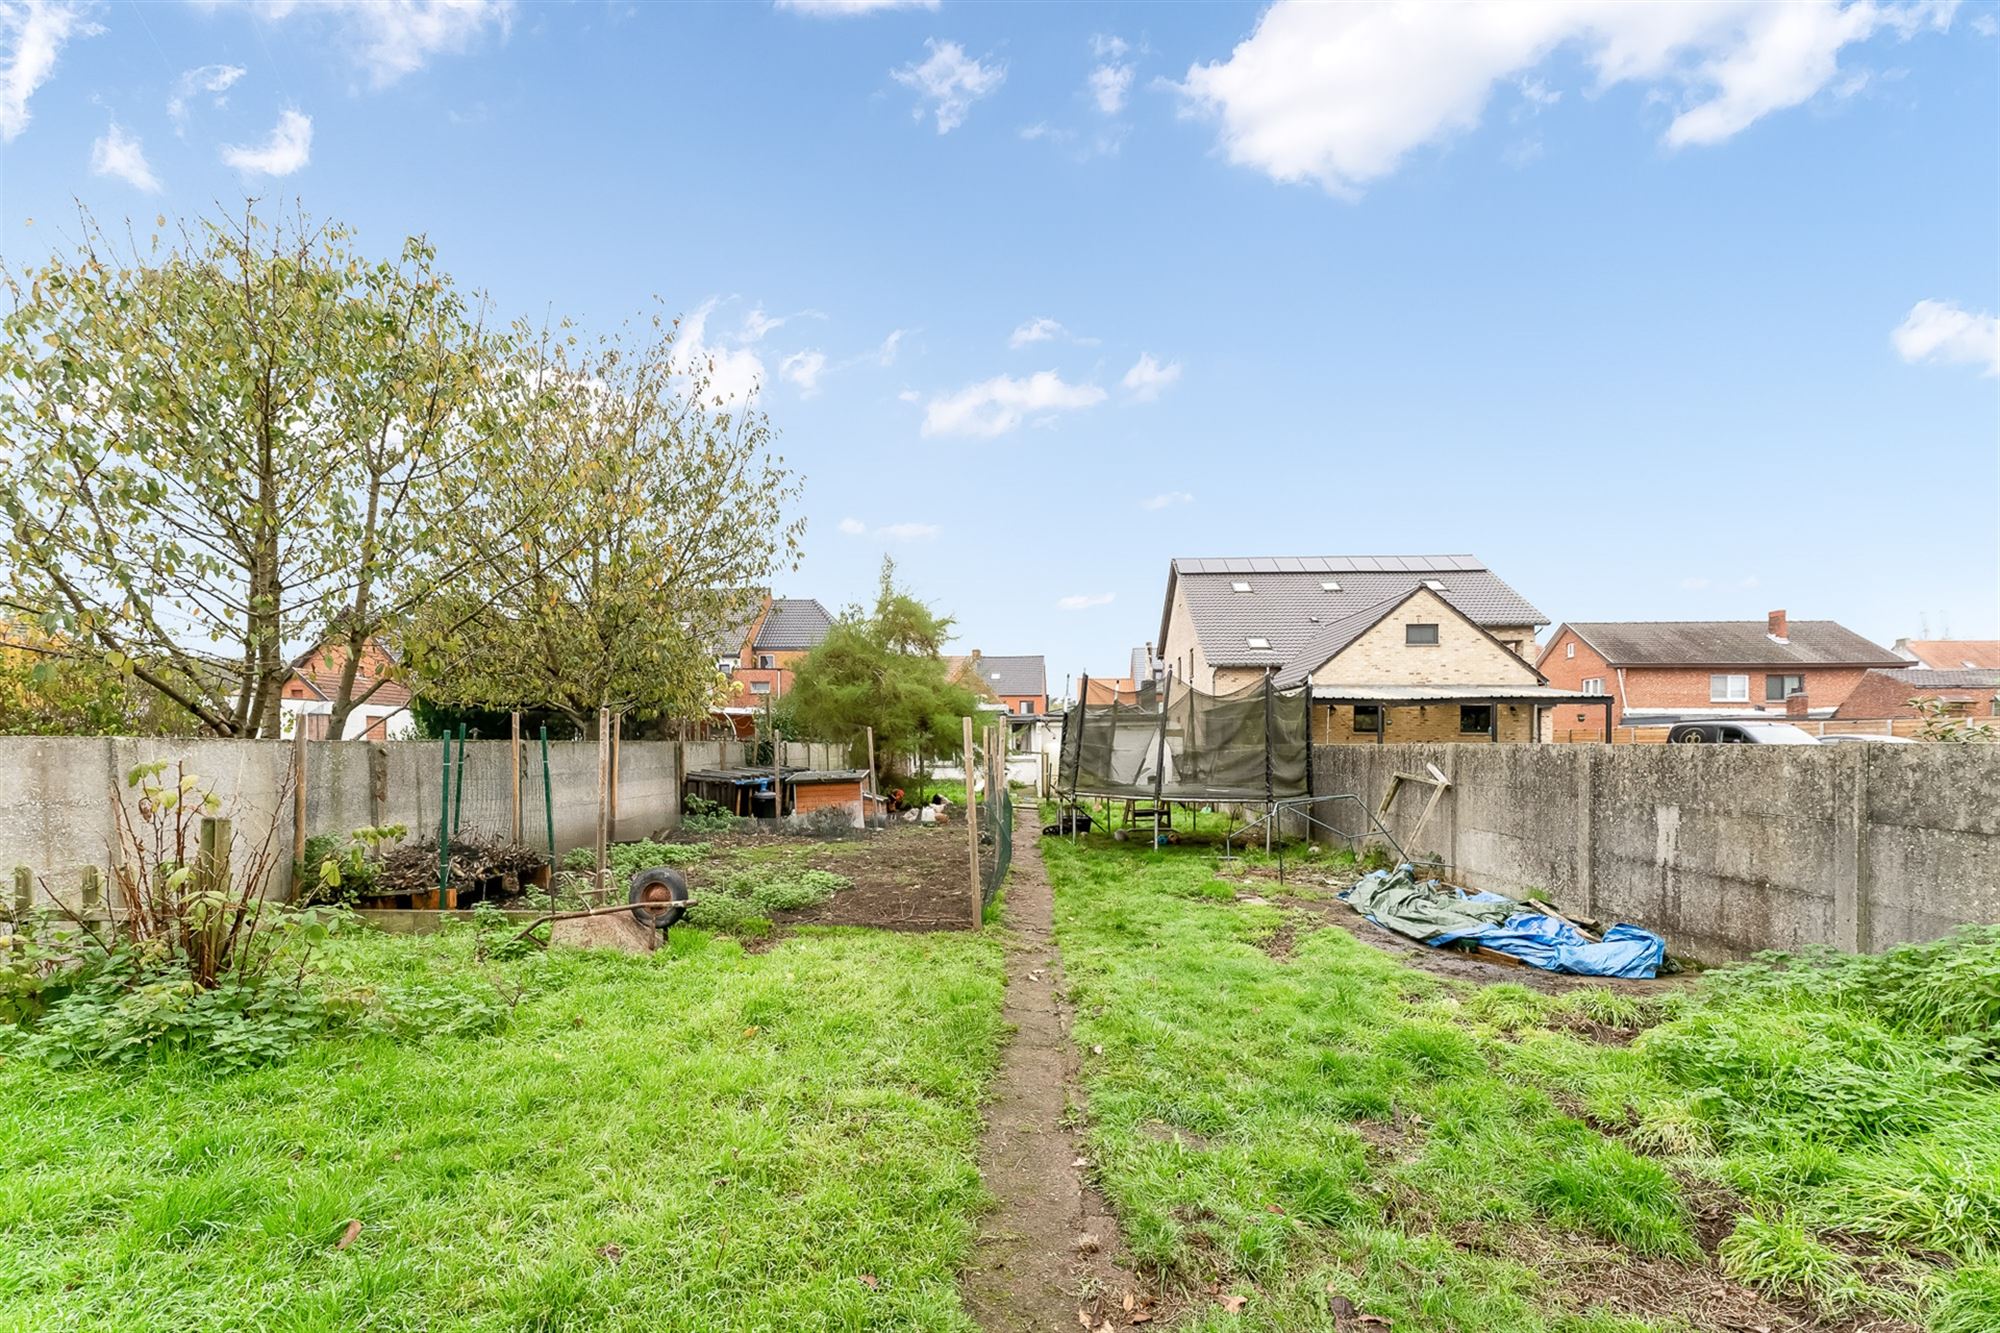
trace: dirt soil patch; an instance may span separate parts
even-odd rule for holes
[[[1005,889],[1004,923],[1008,933],[1005,1019],[1013,1031],[991,1091],[980,1152],[981,1178],[998,1202],[981,1226],[973,1257],[961,1283],[969,1309],[988,1333],[1039,1333],[1060,1329],[1117,1330],[1169,1317],[1139,1280],[1118,1262],[1119,1234],[1116,1219],[1087,1176],[1087,1164],[1070,1112],[1080,1064],[1070,1033],[1073,1015],[1063,992],[1062,962],[1053,938],[1053,898],[1028,809],[1015,833],[1015,858]]]
[[[962,822],[942,825],[898,824],[833,840],[754,834],[691,836],[681,840],[706,842],[719,856],[686,868],[687,879],[697,895],[705,878],[735,870],[761,859],[780,860],[791,866],[829,871],[847,878],[851,884],[816,906],[773,914],[772,921],[779,930],[796,925],[850,925],[909,931],[971,928],[972,908],[966,830]]]

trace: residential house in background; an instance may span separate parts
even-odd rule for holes
[[[1903,666],[1906,661],[1832,620],[1791,621],[1784,610],[1773,610],[1764,621],[1568,622],[1557,627],[1539,658],[1538,667],[1553,685],[1613,699],[1614,724],[1660,725],[1686,718],[1731,714],[1831,718],[1870,670]],[[1556,719],[1556,731],[1589,727],[1565,709]]]
[[[1912,699],[1942,701],[1947,715],[1977,719],[2000,716],[2000,669],[1931,670],[1919,667],[1893,670],[1878,669],[1867,671],[1832,715],[1839,720],[1860,720],[1914,718],[1921,716]]]
[[[945,658],[948,676],[965,682],[989,696],[1010,714],[1017,716],[1035,716],[1047,714],[1049,709],[1045,660],[1042,655],[989,656],[976,649],[964,656],[950,655]]]
[[[1939,640],[1898,638],[1890,651],[1915,667],[1936,671],[1952,672],[1966,670],[2000,670],[2000,640]]]
[[[326,643],[312,648],[291,661],[291,673],[281,692],[280,734],[290,738],[303,725],[307,739],[380,740],[405,739],[415,735],[415,722],[409,710],[411,695],[406,685],[392,678],[396,662],[392,649],[379,638],[370,638],[357,665],[352,697],[363,700],[351,709],[340,737],[328,737],[331,717],[349,655],[346,644]]]
[[[1548,619],[1473,555],[1175,559],[1170,567],[1158,641],[1165,674],[1207,692],[1224,694],[1269,683],[1275,688],[1310,687],[1314,744],[1444,741],[1515,743],[1540,740],[1542,712],[1558,705],[1589,704],[1579,692],[1551,687],[1532,663],[1536,632]]]
[[[824,640],[835,619],[815,598],[773,598],[767,591],[759,594],[749,619],[725,631],[716,639],[717,667],[730,677],[729,699],[715,712],[728,719],[739,738],[755,734],[755,718],[790,690],[796,663]]]

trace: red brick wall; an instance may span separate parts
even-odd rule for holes
[[[1917,717],[1917,713],[1907,702],[1914,697],[1942,698],[1954,704],[1954,713],[1962,706],[1967,716],[1994,717],[1996,691],[1992,689],[1931,688],[1919,689],[1897,678],[1894,672],[1870,671],[1845,699],[1835,714],[1837,718],[1876,719]]]
[[[1602,679],[1604,692],[1619,701],[1614,704],[1614,723],[1624,704],[1618,693],[1617,674],[1591,646],[1564,628],[1551,643],[1548,650],[1538,663],[1538,669],[1547,679],[1550,686],[1579,692],[1586,677]],[[1601,705],[1592,704],[1580,707],[1557,706],[1552,711],[1552,724],[1557,731],[1602,725],[1603,714]],[[1575,644],[1575,657],[1568,656],[1566,647]]]
[[[1698,709],[1755,706],[1783,712],[1784,703],[1766,699],[1766,676],[1773,674],[1802,675],[1809,705],[1816,710],[1840,705],[1867,672],[1865,667],[1776,667],[1758,666],[1626,667],[1620,708],[1649,708]],[[1749,700],[1725,705],[1710,698],[1710,676],[1718,674],[1741,674],[1749,676]]]

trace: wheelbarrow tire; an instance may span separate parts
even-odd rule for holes
[[[633,876],[629,900],[633,917],[642,925],[657,930],[664,930],[679,922],[688,909],[677,904],[686,902],[690,895],[685,879],[678,872],[666,867],[655,867],[639,871]]]

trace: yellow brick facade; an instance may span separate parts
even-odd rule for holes
[[[1530,663],[1495,640],[1427,588],[1410,597],[1314,673],[1310,679],[1317,685],[1538,685],[1541,680]],[[1405,631],[1410,624],[1436,624],[1438,643],[1426,645],[1408,645]]]
[[[1491,743],[1487,732],[1462,732],[1460,704],[1440,704],[1387,706],[1387,727],[1380,743],[1454,742]],[[1353,708],[1347,704],[1313,704],[1312,742],[1317,745],[1378,743],[1374,731],[1356,732],[1353,723]],[[1535,739],[1532,730],[1533,705],[1517,704],[1497,704],[1499,743],[1526,743]]]

